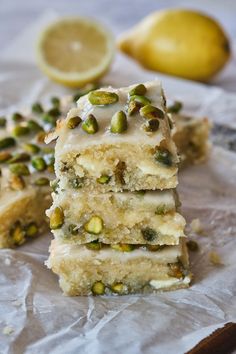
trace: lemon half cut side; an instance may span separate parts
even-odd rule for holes
[[[79,17],[66,17],[49,24],[41,34],[36,46],[37,57],[37,61],[42,71],[51,79],[66,86],[73,87],[80,87],[97,80],[106,73],[112,61],[115,50],[114,38],[109,30],[99,23],[91,19]]]

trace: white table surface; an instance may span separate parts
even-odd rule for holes
[[[0,45],[3,50],[24,30],[46,11],[50,9],[59,13],[60,15],[73,14],[83,15],[96,18],[106,24],[117,35],[132,26],[149,13],[156,10],[167,7],[178,7],[197,8],[209,13],[219,20],[226,30],[231,39],[234,54],[232,60],[225,70],[209,84],[217,85],[227,90],[236,91],[236,1],[232,0],[200,0],[196,1],[178,0],[118,0],[114,1],[108,0],[83,0],[79,1],[69,0],[0,0]]]

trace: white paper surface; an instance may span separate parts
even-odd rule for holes
[[[63,296],[59,288],[56,276],[43,265],[48,256],[48,248],[52,235],[46,235],[16,250],[0,250],[0,354],[40,353],[64,354],[93,353],[153,353],[157,354],[184,353],[215,329],[230,321],[236,321],[236,269],[235,260],[236,238],[236,155],[214,147],[210,158],[207,164],[188,168],[180,173],[179,191],[183,206],[183,212],[188,221],[199,217],[207,236],[191,235],[200,245],[200,251],[191,255],[191,267],[194,274],[194,283],[189,289],[155,295],[93,298],[89,297],[68,298]],[[34,100],[69,92],[51,83],[40,73],[31,60],[25,61],[24,57],[33,58],[32,52],[25,52],[21,48],[30,48],[29,39],[49,17],[45,17],[13,44],[0,63],[0,114],[31,104]],[[208,87],[158,75],[162,80],[168,96],[182,100],[185,104],[186,111],[199,115],[208,115],[212,120],[236,125],[236,95],[224,93],[221,89]],[[111,71],[103,82],[118,86],[145,81],[158,76],[147,72],[125,58],[118,55]],[[224,265],[216,267],[210,263],[208,253],[214,249],[220,256]],[[13,331],[8,335],[2,333],[7,326]],[[17,53],[21,53],[19,61]]]

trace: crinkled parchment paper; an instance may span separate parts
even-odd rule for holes
[[[183,206],[183,212],[189,222],[198,217],[203,225],[204,235],[198,235],[189,230],[190,237],[199,243],[201,251],[191,254],[191,265],[194,276],[194,281],[190,289],[144,296],[104,297],[100,298],[84,297],[71,298],[63,296],[59,288],[56,276],[43,265],[48,256],[48,248],[52,235],[46,235],[31,243],[16,250],[0,250],[0,353],[28,354],[45,353],[58,354],[77,353],[162,353],[183,353],[214,330],[229,321],[236,321],[236,267],[235,263],[236,237],[236,155],[214,147],[209,161],[201,166],[190,167],[180,173],[179,190]],[[16,41],[2,57],[0,64],[0,108],[2,113],[26,106],[35,100],[55,94],[62,94],[66,91],[51,83],[37,70],[32,60],[32,41],[36,32],[48,17],[46,17]],[[207,115],[213,120],[236,126],[236,95],[225,93],[221,90],[161,76],[167,95],[184,101],[186,111],[198,115]],[[103,82],[118,86],[153,79],[154,75],[146,72],[126,59],[118,56],[112,70]],[[208,257],[210,251],[216,251],[221,257],[222,265],[212,265]]]

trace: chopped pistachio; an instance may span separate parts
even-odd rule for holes
[[[41,177],[39,178],[34,181],[34,184],[37,186],[48,186],[50,183],[49,179],[45,177]]]
[[[174,113],[176,114],[180,112],[183,106],[183,104],[179,101],[175,101],[172,105],[168,107],[168,110],[167,108],[168,113]]]
[[[94,283],[91,290],[92,290],[93,295],[103,295],[105,292],[105,285],[100,281],[98,281]]]
[[[95,234],[100,234],[103,228],[103,219],[98,216],[92,216],[89,220],[89,221],[84,224],[84,228],[88,233]]]
[[[144,106],[150,104],[151,102],[147,97],[140,95],[134,95],[130,97],[130,101],[134,101],[138,102],[141,106]]]
[[[50,154],[54,154],[55,150],[53,147],[45,146],[47,147],[44,147],[41,149],[43,153],[47,155]]]
[[[122,133],[126,131],[128,127],[127,117],[123,111],[117,111],[112,117],[111,122],[111,126],[110,131],[113,133]]]
[[[44,130],[42,126],[38,124],[35,120],[30,120],[27,122],[27,126],[31,132],[37,132],[42,131]]]
[[[129,116],[131,116],[139,111],[139,110],[142,106],[143,105],[138,102],[133,100],[134,101],[129,101],[128,105],[128,109],[127,112]]]
[[[51,102],[53,106],[54,107],[55,107],[59,108],[60,106],[60,99],[59,98],[54,96],[55,97],[51,97]]]
[[[0,163],[3,163],[11,159],[12,156],[11,153],[5,151],[1,151],[3,152],[0,152]]]
[[[161,245],[151,245],[147,244],[146,247],[148,250],[149,251],[153,252],[158,251],[163,248],[162,247]]]
[[[47,113],[51,116],[55,117],[59,117],[61,113],[61,112],[58,107],[54,107],[50,109],[50,111],[49,109]]]
[[[46,132],[44,131],[40,131],[37,135],[37,137],[36,138],[38,143],[44,143],[45,138],[46,136]]]
[[[21,222],[16,222],[15,224],[10,231],[10,235],[12,239],[14,244],[20,246],[18,245],[22,245],[25,241],[25,232],[22,227],[20,223]]]
[[[24,119],[23,115],[17,112],[15,112],[14,114],[13,112],[12,119],[14,122],[19,122],[23,120]]]
[[[170,152],[166,149],[162,148],[164,149],[160,149],[156,151],[155,156],[155,160],[160,163],[167,166],[171,166],[172,164],[172,156]]]
[[[40,147],[35,144],[30,143],[26,143],[23,145],[23,149],[29,153],[36,154],[40,152]]]
[[[6,148],[12,147],[16,145],[16,140],[12,137],[6,137],[1,139],[0,140],[0,150],[2,150]]]
[[[49,124],[53,127],[57,126],[56,125],[57,117],[54,116],[49,114],[50,113],[45,113],[42,118],[45,123]]]
[[[97,182],[101,184],[108,184],[111,179],[111,176],[105,175],[101,175],[98,179],[97,177]]]
[[[179,279],[183,278],[184,275],[183,270],[184,272],[182,264],[179,262],[177,263],[169,263],[169,270],[168,275],[172,277],[178,278]]]
[[[15,156],[14,154],[10,160],[8,160],[9,165],[10,164],[20,162],[26,162],[30,160],[30,155],[24,152],[20,153],[16,153]]]
[[[52,181],[51,180],[50,185],[54,193],[57,193],[57,189],[59,188],[59,179],[56,179]]]
[[[47,171],[50,173],[55,173],[55,170],[54,165],[48,165],[47,167]]]
[[[73,129],[77,127],[81,122],[83,120],[78,116],[74,116],[76,117],[71,117],[67,122],[67,124],[66,124],[69,129]]]
[[[2,128],[6,127],[6,123],[7,121],[5,117],[0,117],[0,128]]]
[[[77,235],[79,231],[77,227],[78,226],[74,224],[70,224],[68,227],[68,229],[69,233],[73,235]]]
[[[14,127],[12,131],[13,135],[17,137],[19,137],[27,135],[30,133],[30,130],[28,126],[26,126],[18,125]]]
[[[159,128],[159,120],[155,118],[156,119],[150,119],[146,121],[143,125],[143,129],[147,132],[154,132],[158,130]]]
[[[127,294],[128,290],[127,286],[125,285],[121,282],[117,283],[114,283],[111,287],[112,292],[113,292],[120,295],[125,294]]]
[[[14,163],[9,166],[9,168],[11,172],[12,173],[18,176],[26,176],[30,175],[29,169],[28,169],[27,165],[26,165],[23,163]]]
[[[73,101],[76,102],[77,102],[79,98],[89,93],[90,92],[99,88],[99,85],[96,83],[91,83],[87,85],[86,86],[86,87],[82,89],[79,90],[73,97]]]
[[[135,191],[135,193],[138,197],[142,197],[146,194],[146,190],[137,190],[139,191]]]
[[[134,88],[130,90],[129,95],[131,96],[135,95],[139,95],[144,96],[146,94],[147,90],[145,86],[142,84],[140,84],[134,87]]]
[[[14,190],[18,190],[16,191],[23,190],[25,187],[25,182],[22,176],[12,175],[10,178],[9,185],[10,183],[10,188]]]
[[[193,240],[188,240],[187,243],[186,243],[189,250],[194,252],[199,250],[199,247],[197,242]]]
[[[157,237],[158,235],[156,231],[149,227],[147,227],[141,230],[142,235],[145,240],[150,242],[154,241]]]
[[[38,234],[39,230],[39,229],[36,223],[34,222],[29,223],[27,226],[26,224],[25,231],[26,237],[34,237]]]
[[[158,215],[162,215],[166,213],[167,209],[166,205],[164,204],[159,205],[156,209],[155,214]]]
[[[61,228],[64,223],[64,213],[61,207],[56,207],[52,212],[50,218],[50,227],[53,231],[54,230]]]
[[[78,189],[83,187],[84,182],[84,178],[82,177],[76,177],[74,178],[70,180],[69,179],[69,183],[74,189]]]
[[[44,112],[42,111],[44,111],[42,106],[39,102],[35,102],[32,106],[32,112],[37,113],[35,114],[40,114]]]
[[[104,91],[91,91],[88,96],[88,98],[89,102],[93,105],[108,105],[116,103],[119,99],[119,97],[116,93],[112,92]]]
[[[120,243],[118,244],[111,244],[111,248],[118,251],[125,252],[129,252],[133,251],[135,247],[133,246],[135,245],[130,244]]]
[[[84,121],[83,121],[82,125],[82,129],[89,134],[95,134],[98,130],[99,128],[98,123],[95,117],[91,114],[90,113]]]
[[[140,115],[145,118],[150,119],[156,118],[163,119],[164,117],[164,112],[160,109],[156,107],[149,104],[144,106],[140,109]]]
[[[33,157],[31,162],[33,167],[38,171],[45,171],[47,167],[47,165],[45,161],[42,157]]]
[[[102,247],[102,243],[96,240],[94,241],[93,241],[89,243],[86,244],[86,248],[90,249],[91,250],[100,250]]]

